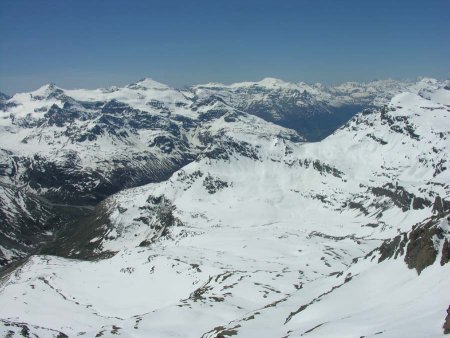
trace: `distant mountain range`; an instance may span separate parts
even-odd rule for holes
[[[311,85],[304,83],[290,83],[271,78],[266,78],[259,82],[248,82],[225,85],[212,83],[193,87],[195,94],[200,97],[209,97],[213,95],[221,98],[228,104],[236,108],[291,129],[296,130],[311,141],[318,141],[329,135],[356,113],[367,108],[380,107],[388,103],[393,96],[402,92],[408,91],[417,93],[421,91],[433,90],[445,86],[446,82],[440,82],[436,80],[424,78],[417,81],[402,81],[388,80],[365,83],[350,82],[335,86],[327,86],[320,84]]]
[[[311,141],[318,141],[332,133],[336,128],[344,123],[352,116],[363,109],[371,107],[379,107],[388,103],[393,96],[405,91],[416,92],[433,90],[450,85],[448,81],[440,81],[429,78],[421,78],[415,81],[382,80],[365,83],[349,82],[334,86],[328,86],[321,84],[291,83],[273,78],[266,78],[258,82],[245,82],[226,85],[219,83],[211,83],[194,86],[180,90],[175,89],[148,78],[122,88],[115,87],[93,90],[64,90],[52,85],[47,85],[37,90],[35,95],[49,87],[63,92],[67,96],[79,101],[95,101],[106,102],[112,100],[123,102],[133,108],[145,111],[152,112],[160,106],[174,114],[194,116],[186,111],[195,108],[194,102],[206,100],[221,99],[228,105],[239,110],[258,116],[268,121],[296,130]],[[0,93],[0,106],[10,97]],[[14,97],[20,101],[19,94]]]

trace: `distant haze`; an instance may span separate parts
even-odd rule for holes
[[[293,82],[320,82],[328,84],[349,81],[368,81],[387,78],[408,79],[425,76],[441,79],[450,78],[450,26],[448,22],[450,1],[369,1],[288,1],[151,1],[118,0],[104,1],[16,1],[0,1],[0,91],[10,94],[36,89],[45,83],[53,82],[65,88],[121,86],[147,76],[175,87],[210,82],[226,83],[258,80],[270,76]]]

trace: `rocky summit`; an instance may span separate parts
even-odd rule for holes
[[[450,273],[450,175],[448,154],[450,147],[450,82],[425,78],[414,81],[380,81],[327,86],[319,84],[289,83],[274,78],[228,85],[213,83],[176,89],[147,78],[121,88],[94,89],[63,89],[50,83],[33,92],[0,96],[0,316],[0,334],[6,337],[217,337],[442,337],[450,331],[449,307]]]

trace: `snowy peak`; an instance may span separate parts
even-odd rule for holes
[[[36,90],[30,93],[34,96],[39,97],[43,97],[48,98],[48,97],[57,93],[63,92],[63,89],[60,88],[53,83],[49,83],[42,86]]]
[[[140,80],[135,83],[126,86],[127,88],[136,89],[160,89],[158,90],[170,89],[170,87],[166,85],[147,77]]]
[[[270,88],[280,88],[280,87],[284,88],[292,86],[292,84],[284,81],[283,80],[271,77],[267,77],[257,82],[245,82],[241,84],[237,83],[235,83],[230,86],[234,87],[238,87],[243,85],[254,86],[258,86]]]
[[[258,82],[260,85],[269,86],[282,86],[287,84],[288,83],[280,79],[271,77],[267,77]]]

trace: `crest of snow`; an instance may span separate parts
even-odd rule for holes
[[[136,85],[147,89],[162,89],[162,90],[166,89],[170,89],[170,87],[169,86],[156,81],[150,78],[145,78],[140,80],[134,84],[128,85],[128,87],[131,87]]]

